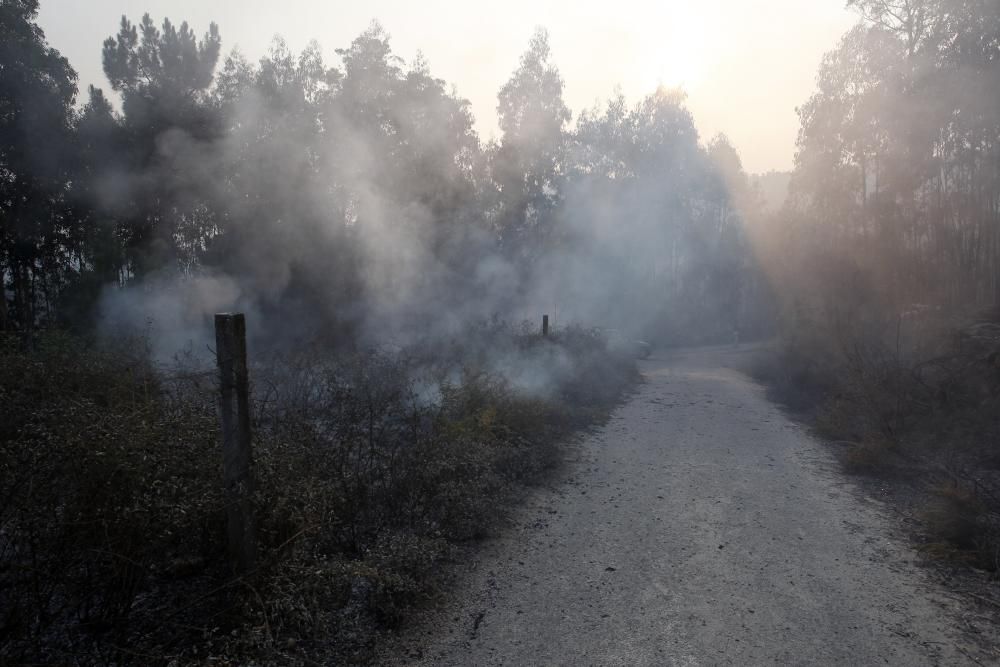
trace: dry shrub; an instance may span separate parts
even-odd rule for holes
[[[0,402],[6,407],[0,437],[0,633],[5,658],[60,663],[75,654],[87,655],[96,643],[102,645],[95,658],[111,660],[130,634],[148,631],[161,604],[170,604],[169,595],[149,596],[161,580],[187,577],[184,564],[217,562],[220,495],[214,483],[219,462],[213,455],[215,416],[210,397],[196,392],[180,392],[162,383],[139,347],[120,347],[113,352],[89,348],[58,334],[41,340],[37,353],[23,354],[8,340],[0,353]]]
[[[890,465],[893,455],[891,445],[885,442],[871,441],[866,441],[858,443],[849,443],[844,462],[848,470],[856,474],[874,474],[885,471]]]
[[[481,338],[435,349],[376,351],[334,358],[320,347],[253,366],[254,442],[260,567],[247,576],[235,577],[224,559],[224,524],[213,368],[155,369],[139,344],[108,349],[56,334],[44,338],[32,353],[7,340],[0,348],[0,401],[6,408],[0,431],[0,662],[42,664],[188,664],[307,663],[365,659],[381,629],[398,624],[412,607],[433,596],[444,581],[442,566],[463,543],[482,537],[498,526],[521,488],[558,461],[558,441],[603,415],[636,378],[634,363],[611,353],[598,335],[573,329],[545,339],[494,323],[477,331]]]
[[[965,551],[973,551],[978,549],[982,533],[980,522],[986,510],[981,502],[970,493],[955,485],[947,484],[935,487],[932,499],[923,512],[923,519],[930,535],[934,538]]]
[[[1000,425],[995,416],[1000,408],[1000,317],[998,313],[956,313],[928,304],[900,304],[886,294],[880,294],[850,262],[819,267],[814,294],[800,294],[796,306],[787,311],[780,350],[757,376],[769,383],[777,397],[807,411],[820,436],[850,445],[844,460],[851,472],[882,476],[888,482],[920,488],[937,484],[944,476],[958,491],[934,494],[928,499],[927,531],[953,554],[977,553],[978,562],[996,564],[1000,502]]]

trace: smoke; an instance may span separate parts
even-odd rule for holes
[[[493,318],[537,321],[547,312],[556,324],[579,323],[667,341],[685,326],[711,336],[732,327],[732,303],[744,280],[740,216],[678,93],[662,89],[630,108],[620,96],[582,115],[574,131],[568,130],[557,71],[548,62],[548,45],[537,36],[504,94],[505,110],[525,120],[497,144],[483,146],[473,129],[468,105],[418,62],[408,69],[390,53],[386,35],[375,26],[342,51],[343,71],[327,68],[313,46],[296,59],[281,42],[255,67],[234,53],[217,77],[215,89],[203,104],[220,128],[212,134],[173,124],[155,135],[152,155],[139,173],[112,172],[101,192],[105,209],[119,211],[135,200],[157,201],[156,246],[167,249],[160,267],[122,286],[103,289],[98,308],[102,333],[141,332],[150,337],[155,355],[164,360],[180,349],[208,349],[213,312],[246,311],[252,344],[261,349],[320,341],[356,347],[406,346],[461,337],[476,323]],[[568,359],[547,358],[541,375],[540,360],[513,350],[498,350],[488,362],[528,393],[545,392]]]
[[[232,276],[195,275],[179,276],[150,276],[139,285],[124,289],[108,287],[103,289],[97,307],[100,333],[108,337],[127,335],[140,335],[148,340],[154,358],[161,361],[169,360],[182,352],[201,354],[214,347],[213,313],[232,311],[246,312],[252,321],[257,312],[253,300]]]

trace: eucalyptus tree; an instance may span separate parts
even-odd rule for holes
[[[567,125],[572,117],[562,97],[564,83],[556,66],[552,64],[548,33],[540,28],[532,37],[528,48],[521,56],[519,66],[499,92],[497,112],[501,136],[499,144],[493,146],[490,164],[496,193],[495,227],[504,245],[514,256],[529,257],[542,248],[553,227],[553,213],[559,204],[564,167]]]
[[[864,19],[823,59],[816,93],[799,111],[802,122],[794,186],[813,223],[810,228],[815,242],[860,264],[884,298],[895,305],[930,300],[958,308],[1000,302],[1000,174],[998,169],[1000,117],[996,101],[1000,95],[1000,9],[994,3],[977,0],[859,0],[853,3]]]

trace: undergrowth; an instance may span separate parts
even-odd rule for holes
[[[838,306],[789,317],[777,352],[762,360],[754,374],[769,386],[772,395],[811,422],[818,434],[837,446],[848,472],[877,478],[882,486],[906,488],[916,505],[914,513],[922,528],[922,549],[996,573],[1000,567],[1000,424],[1000,323],[993,312],[964,317],[927,307],[914,307],[895,314],[873,302],[845,308],[846,298]]]
[[[153,364],[140,341],[109,347],[56,333],[43,335],[30,352],[9,338],[0,347],[0,554],[0,664],[173,665],[312,664],[367,660],[380,631],[400,624],[411,609],[436,595],[446,582],[446,564],[458,548],[495,531],[520,491],[559,460],[559,442],[601,418],[636,379],[633,361],[611,353],[599,335],[573,328],[545,338],[494,324],[474,330],[466,340],[400,350],[333,355],[319,346],[252,365],[253,435],[259,558],[256,570],[238,577],[227,564],[214,369],[179,363],[164,369]]]

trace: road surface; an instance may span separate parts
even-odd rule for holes
[[[720,347],[674,353],[641,363],[645,382],[608,422],[573,448],[567,474],[555,487],[537,491],[502,538],[489,542],[469,569],[453,599],[397,642],[391,664],[460,666],[473,665],[968,665],[1000,663],[1000,655],[989,647],[995,628],[933,582],[895,520],[842,476],[827,450],[767,400],[761,387],[731,368],[742,353]]]

